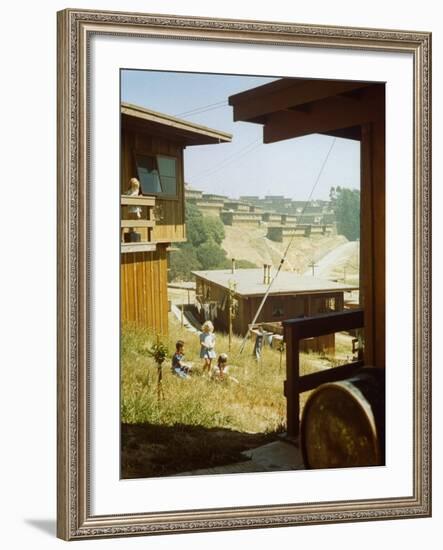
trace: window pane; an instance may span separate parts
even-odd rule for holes
[[[160,193],[162,192],[159,175],[156,164],[156,160],[154,157],[142,156],[137,156],[136,160],[137,164],[138,179],[140,181],[143,194]]]
[[[169,157],[157,156],[157,160],[159,169],[161,184],[163,193],[169,195],[177,195],[176,182],[176,159]]]
[[[175,178],[176,176],[176,159],[174,158],[158,156],[157,159],[159,168],[160,176],[172,177]]]
[[[162,175],[161,176],[161,182],[162,188],[164,193],[170,195],[176,195],[176,181],[175,177],[166,177]]]

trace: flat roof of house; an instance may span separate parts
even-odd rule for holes
[[[186,143],[186,145],[198,145],[228,142],[232,141],[232,135],[228,133],[204,126],[160,112],[154,111],[138,105],[122,102],[121,105],[121,114],[139,122],[147,129],[162,135],[169,136],[178,138]]]
[[[229,283],[236,282],[236,294],[244,296],[261,296],[265,294],[269,285],[263,283],[263,276],[264,272],[263,268],[256,268],[252,269],[236,269],[233,274],[231,269],[202,271],[192,271],[195,276],[225,289],[229,289]],[[319,294],[321,293],[332,292],[351,291],[359,288],[354,285],[346,285],[323,279],[317,277],[305,276],[301,276],[289,271],[281,271],[272,286],[269,295]],[[271,268],[271,280],[277,269]]]

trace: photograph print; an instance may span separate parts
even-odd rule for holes
[[[120,232],[121,392],[120,475],[121,479],[382,466],[385,461],[385,84],[374,82],[137,70],[125,69],[120,73]]]

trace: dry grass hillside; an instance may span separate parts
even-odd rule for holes
[[[142,329],[124,325],[122,329],[121,356],[122,478],[131,478],[170,475],[191,470],[233,463],[244,459],[241,452],[275,440],[286,427],[286,400],[283,393],[283,382],[286,377],[285,355],[268,347],[263,348],[262,359],[258,362],[252,357],[253,341],[248,342],[243,353],[240,353],[241,338],[234,336],[230,352],[227,335],[216,333],[216,352],[229,352],[230,375],[236,378],[217,382],[203,375],[199,355],[200,345],[197,335],[188,331],[171,315],[169,321],[169,338],[164,341],[172,354],[176,340],[181,339],[185,342],[185,358],[195,366],[191,379],[183,380],[171,373],[169,356],[163,367],[163,399],[157,399],[157,367],[146,351],[156,340],[155,336]],[[301,354],[301,373],[306,374],[349,361],[351,352],[350,336],[338,335],[335,357],[320,356],[316,354]],[[308,396],[307,392],[300,397],[302,408]]]
[[[228,258],[232,258],[248,260],[259,266],[268,263],[277,266],[287,246],[287,242],[280,243],[272,241],[266,238],[266,228],[244,228],[225,226],[225,238],[222,245],[227,254]],[[328,236],[316,235],[308,238],[304,237],[297,237],[293,239],[284,269],[304,273],[311,261],[316,262],[333,249],[348,241],[343,235],[334,235]]]

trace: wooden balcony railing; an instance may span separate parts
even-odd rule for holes
[[[328,334],[362,328],[364,327],[364,318],[363,309],[348,311],[344,311],[305,318],[283,321],[286,346],[286,352],[287,378],[284,384],[284,391],[287,401],[287,434],[289,438],[298,438],[300,426],[300,393],[313,389],[324,383],[340,380],[350,377],[363,366],[363,361],[358,360],[351,363],[327,369],[311,374],[300,376],[300,340],[307,338],[322,336]]]
[[[152,239],[152,230],[155,225],[154,213],[155,201],[155,197],[147,196],[129,196],[121,195],[121,253],[127,252],[150,251],[155,250],[156,246]],[[140,235],[140,241],[136,242],[124,242],[124,235],[128,229],[136,230]],[[135,218],[129,211],[129,207],[139,207],[141,212],[141,218]]]

